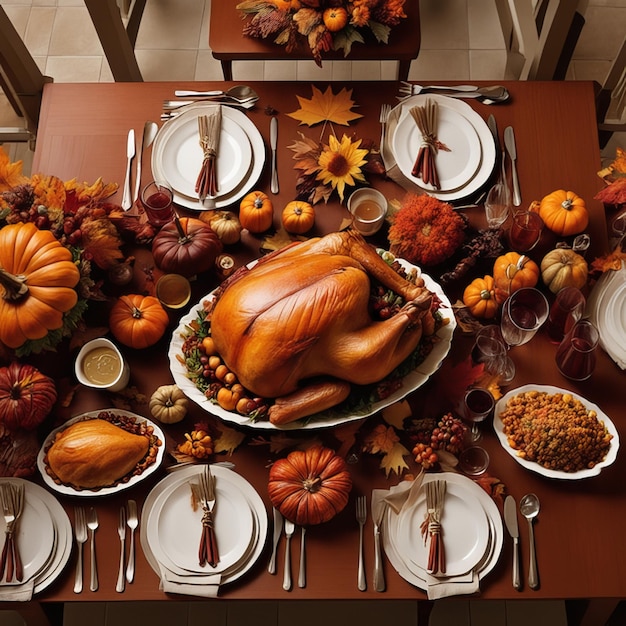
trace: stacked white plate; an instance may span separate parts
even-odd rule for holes
[[[52,583],[63,570],[70,556],[72,547],[72,528],[66,512],[53,495],[41,487],[28,481],[16,478],[3,479],[3,481],[24,485],[25,493],[24,507],[19,522],[16,540],[23,566],[23,581],[20,583],[14,580],[12,582],[0,581],[0,601],[4,590],[9,594],[12,588],[16,588],[32,580],[34,584],[34,593],[40,592]],[[0,516],[0,537],[5,538],[5,525],[4,518]]]
[[[237,201],[251,189],[258,179],[263,169],[266,153],[263,138],[253,122],[242,112],[227,106],[221,106],[222,120],[217,162],[218,195],[201,203],[195,190],[195,184],[202,165],[203,152],[199,142],[198,119],[199,115],[209,115],[220,105],[203,102],[185,106],[180,114],[164,123],[154,141],[151,163],[154,178],[168,183],[173,189],[175,203],[189,209],[202,210],[225,207]]]
[[[445,96],[428,94],[412,96],[404,100],[392,110],[387,127],[382,154],[384,163],[389,175],[407,190],[427,193],[443,201],[451,201],[466,197],[480,189],[489,179],[496,161],[496,149],[492,134],[484,120],[466,102]],[[435,163],[440,182],[439,190],[411,173],[422,142],[422,136],[410,111],[412,107],[425,105],[427,99],[436,102],[438,106],[437,140],[447,147],[437,152]]]
[[[500,555],[504,539],[502,521],[497,507],[489,495],[473,481],[462,475],[454,473],[426,474],[420,493],[411,506],[404,506],[397,514],[390,505],[386,509],[382,534],[385,552],[393,566],[404,579],[425,591],[434,577],[426,572],[429,543],[422,536],[420,527],[427,514],[424,485],[431,481],[445,479],[446,485],[445,503],[441,520],[446,559],[446,576],[435,576],[443,582],[471,583],[475,574],[480,580],[491,571],[496,564]]]
[[[626,335],[626,263],[622,262],[621,270],[610,270],[603,273],[594,286],[588,299],[586,312],[598,330],[600,345],[622,370],[626,369],[626,343],[624,339]]]
[[[214,526],[220,561],[215,567],[198,565],[198,551],[202,526],[202,510],[200,506],[193,510],[190,483],[198,481],[204,465],[190,465],[174,471],[155,486],[148,495],[143,508],[141,524],[141,543],[147,559],[157,574],[161,575],[163,570],[170,572],[179,579],[187,579],[193,584],[193,577],[221,574],[221,584],[232,582],[247,572],[254,564],[262,552],[266,540],[268,523],[264,503],[254,488],[242,476],[229,469],[213,465],[210,469],[216,480],[216,503],[214,511]]]

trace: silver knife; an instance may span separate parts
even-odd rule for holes
[[[506,497],[504,505],[504,518],[507,529],[513,540],[513,558],[512,581],[513,587],[518,590],[521,590],[521,585],[519,561],[519,533],[516,502],[512,495]]]
[[[513,193],[513,203],[516,207],[521,205],[521,198],[516,163],[516,148],[514,132],[512,126],[505,127],[504,138],[505,145],[512,163],[511,166],[512,171]]]
[[[271,575],[276,573],[276,557],[277,547],[282,533],[283,525],[283,516],[274,506],[273,513],[273,547],[268,567],[268,571]]]
[[[375,503],[372,497],[372,515],[374,523],[375,560],[373,577],[375,590],[382,593],[386,588],[382,561],[381,538],[381,528],[383,519],[387,505],[383,498],[378,499]]]
[[[500,144],[498,132],[497,123],[495,118],[493,114],[490,114],[487,123],[490,130],[494,139],[495,146],[497,154],[500,154],[501,158],[501,172],[499,178],[501,183],[505,183],[506,178],[505,175],[505,153]]]
[[[126,211],[132,207],[131,172],[132,159],[134,158],[136,150],[135,143],[135,134],[134,129],[130,129],[128,134],[127,143],[127,165],[121,207]]]
[[[278,128],[278,122],[276,117],[272,117],[270,124],[270,146],[272,154],[271,167],[271,180],[270,189],[273,194],[277,194],[279,191],[279,186],[277,168],[277,150]]]
[[[291,570],[291,539],[295,531],[295,524],[289,520],[285,518],[285,534],[286,538],[285,549],[284,574],[283,583],[283,590],[290,591],[292,587]]]

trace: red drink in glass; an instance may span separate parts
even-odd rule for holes
[[[153,181],[144,187],[141,194],[141,202],[149,221],[153,226],[160,227],[172,221],[174,217],[173,202],[173,192],[167,185]]]
[[[559,370],[565,377],[579,381],[585,380],[592,375],[596,362],[596,348],[599,336],[596,328],[587,320],[581,320],[574,325],[558,347],[555,359]]]

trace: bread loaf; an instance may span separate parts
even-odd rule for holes
[[[137,465],[148,453],[150,442],[149,436],[134,434],[103,419],[90,419],[77,422],[58,433],[47,453],[47,463],[52,474],[63,483],[79,488],[94,488],[111,486],[135,469]]]

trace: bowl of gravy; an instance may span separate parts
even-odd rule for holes
[[[128,384],[130,372],[128,366],[125,362],[121,353],[115,344],[106,338],[97,338],[85,344],[79,352],[75,364],[75,371],[78,381],[85,386],[116,392],[125,388]]]

